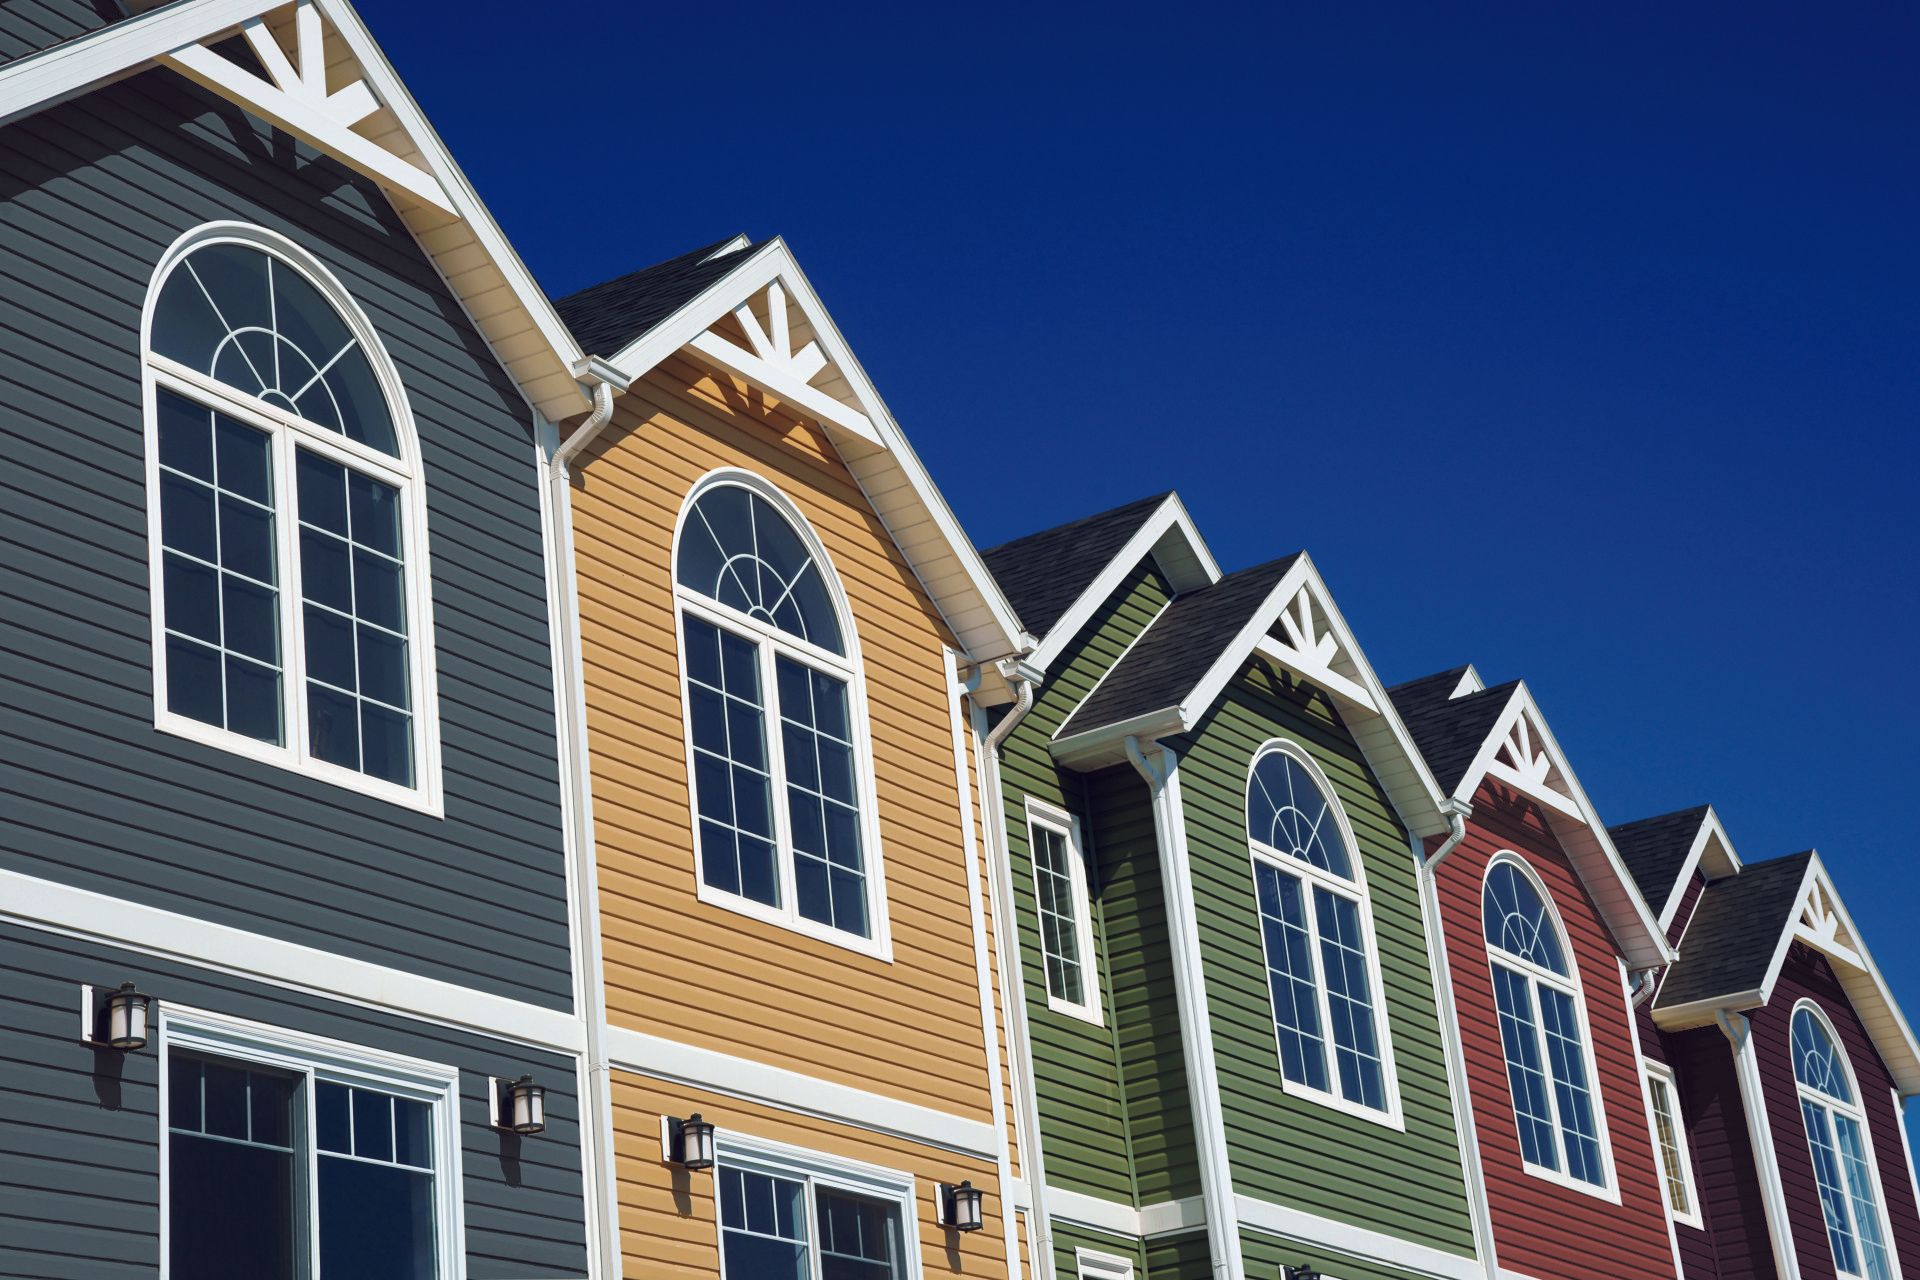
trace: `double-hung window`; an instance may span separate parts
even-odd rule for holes
[[[1893,1280],[1894,1267],[1865,1114],[1857,1102],[1851,1071],[1825,1017],[1808,1002],[1796,1007],[1791,1020],[1792,1057],[1799,1101],[1809,1143],[1816,1183],[1836,1269],[1841,1275],[1869,1280]]]
[[[1029,798],[1027,811],[1037,915],[1049,1008],[1099,1025],[1102,1021],[1098,978],[1091,923],[1091,901],[1080,824],[1067,813]]]
[[[1659,1161],[1665,1200],[1670,1215],[1677,1221],[1696,1228],[1704,1224],[1692,1173],[1688,1139],[1674,1075],[1666,1065],[1644,1060],[1643,1067],[1656,1154]]]
[[[170,1013],[164,1034],[165,1242],[168,1280],[337,1280],[443,1280],[458,1274],[458,1173],[454,1124],[455,1072],[417,1064],[261,1028],[238,1031],[232,1020]]]
[[[798,1152],[723,1149],[715,1173],[723,1280],[917,1280],[921,1272],[914,1244],[911,1179]]]
[[[1368,895],[1350,829],[1323,773],[1304,750],[1291,743],[1273,743],[1256,756],[1249,778],[1247,812],[1256,894],[1281,1071],[1287,1089],[1375,1119],[1398,1124],[1399,1106]]]
[[[430,629],[418,467],[397,378],[364,319],[323,271],[280,238],[249,228],[217,227],[189,236],[162,267],[150,306],[146,353],[156,724],[161,728],[416,807],[438,810]]]
[[[701,897],[842,944],[884,955],[885,931],[857,657],[825,556],[770,489],[751,477],[727,473],[700,486],[682,516],[674,566]]]
[[[1529,1172],[1582,1189],[1605,1192],[1611,1185],[1602,1116],[1592,1083],[1595,1078],[1581,997],[1566,941],[1543,889],[1520,859],[1505,854],[1491,862],[1483,888],[1483,929],[1489,953],[1494,997],[1523,1162]]]

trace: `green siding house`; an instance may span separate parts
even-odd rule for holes
[[[1037,645],[1018,673],[1031,682],[1031,705],[999,728],[998,781],[1005,825],[1000,872],[1017,938],[1008,962],[1026,999],[1015,1020],[1027,1053],[1016,1069],[1028,1235],[1040,1280],[1280,1277],[1282,1267],[1307,1265],[1340,1280],[1483,1276],[1434,973],[1415,848],[1450,829],[1439,791],[1305,554],[1222,576],[1177,497],[1168,493],[1023,538],[983,553]]]

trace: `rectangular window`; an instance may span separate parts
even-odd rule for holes
[[[722,1149],[714,1185],[718,1202],[722,1271],[727,1280],[903,1280],[920,1275],[912,1243],[912,1179],[753,1140],[730,1139]]]
[[[454,1108],[455,1072],[426,1066],[397,1074],[387,1055],[359,1070],[350,1047],[218,1017],[167,1012],[163,1025],[166,1142],[164,1188],[166,1254],[170,1280],[300,1280],[351,1275],[356,1280],[439,1280],[457,1274],[451,1196],[458,1195]]]
[[[1128,1258],[1078,1247],[1075,1254],[1076,1268],[1076,1280],[1134,1280],[1135,1274],[1134,1262]]]
[[[1027,801],[1028,826],[1042,956],[1050,1009],[1100,1025],[1102,1018],[1092,929],[1089,881],[1078,819],[1030,797]]]
[[[1666,1066],[1649,1061],[1643,1062],[1656,1151],[1660,1164],[1667,1207],[1674,1220],[1696,1228],[1704,1225],[1694,1186],[1688,1141],[1673,1074]]]

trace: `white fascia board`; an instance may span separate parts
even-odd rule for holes
[[[897,467],[919,507],[933,523],[971,591],[993,621],[992,635],[968,637],[952,624],[955,602],[930,589],[939,576],[926,565],[914,564],[916,573],[971,662],[1024,654],[1028,640],[1013,611],[819,299],[783,239],[777,237],[742,255],[738,266],[645,335],[607,359],[632,383],[682,348],[700,349],[696,340],[723,317],[778,279],[791,303],[799,307],[814,331],[814,339],[846,380],[872,433],[880,451]],[[883,504],[874,500],[865,479],[853,476],[883,522],[891,527]]]
[[[620,1026],[609,1026],[605,1035],[610,1065],[648,1077],[857,1127],[872,1132],[991,1162],[997,1159],[1000,1137],[992,1124],[718,1051],[694,1046]]]
[[[1765,1002],[1763,993],[1759,988],[1749,991],[1727,995],[1715,996],[1686,1004],[1655,1009],[1652,1015],[1657,1027],[1664,1031],[1676,1031],[1714,1025],[1716,1012],[1724,1010],[1734,1014],[1762,1006]]]
[[[1575,844],[1591,844],[1588,857],[1575,857],[1576,849],[1566,850],[1630,965],[1637,969],[1670,965],[1677,955],[1666,941],[1665,930],[1637,887],[1527,685],[1521,681],[1457,787],[1453,799],[1470,802],[1484,777],[1489,774],[1579,823],[1583,829],[1574,839]],[[1494,758],[1521,716],[1526,716],[1538,734],[1538,743],[1564,782],[1568,793],[1564,796],[1529,784]],[[1568,832],[1555,831],[1564,847],[1569,844]],[[1609,909],[1608,904],[1623,900],[1627,910]],[[1590,866],[1592,856],[1600,857],[1602,869]]]
[[[52,104],[143,65],[175,49],[220,35],[244,22],[284,5],[288,0],[180,0],[12,62],[0,69],[0,124]]]
[[[585,1049],[585,1025],[574,1015],[133,901],[0,869],[0,920],[54,932],[100,946],[131,951],[343,1002],[564,1053],[578,1054]]]
[[[1119,586],[1132,569],[1170,537],[1182,539],[1198,564],[1203,580],[1183,587],[1176,583],[1176,591],[1192,589],[1218,581],[1221,571],[1177,494],[1168,497],[1117,552],[1044,637],[1027,662],[1044,673]]]
[[[1663,934],[1670,929],[1685,894],[1686,887],[1694,873],[1701,869],[1706,849],[1716,844],[1730,865],[1732,873],[1737,873],[1742,865],[1715,811],[1709,806],[1680,869],[1669,891],[1668,897],[1658,916],[1658,922]],[[1711,876],[1710,880],[1725,876]]]

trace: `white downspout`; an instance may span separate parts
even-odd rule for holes
[[[1763,1201],[1773,1255],[1780,1280],[1800,1280],[1769,1119],[1766,1113],[1760,1074],[1751,1039],[1750,1022],[1741,1014],[1722,1008],[1715,1011],[1715,1020],[1733,1048],[1735,1067]]]
[[[1246,1280],[1239,1235],[1239,1220],[1223,1118],[1199,944],[1196,909],[1179,796],[1177,758],[1171,749],[1156,743],[1156,759],[1149,761],[1137,736],[1126,737],[1127,758],[1150,787],[1168,919],[1183,1055],[1188,1081],[1210,1249],[1212,1275],[1222,1280]]]
[[[1410,837],[1426,927],[1425,932],[1443,1031],[1443,1048],[1447,1061],[1449,1087],[1456,1119],[1456,1134],[1466,1178],[1473,1235],[1486,1275],[1492,1280],[1498,1276],[1497,1250],[1491,1219],[1490,1199],[1480,1154],[1471,1090],[1467,1077],[1463,1040],[1453,988],[1445,934],[1445,922],[1437,887],[1437,869],[1464,839],[1472,805],[1459,799],[1447,801],[1448,836],[1430,855],[1425,855],[1419,835]]]
[[[1032,1280],[1053,1280],[1055,1272],[1042,1140],[1026,1010],[1026,993],[1007,840],[1005,804],[1000,781],[1000,746],[1034,706],[1034,679],[1014,665],[1009,676],[1015,685],[1016,702],[991,730],[984,729],[984,709],[974,705],[974,730],[980,746],[981,766],[979,780],[984,835],[990,872],[989,885],[1003,1012],[1007,1025],[1009,1061],[1012,1073],[1016,1135],[1020,1138],[1021,1176],[1026,1191],[1029,1265]]]
[[[588,1218],[590,1273],[597,1280],[620,1280],[624,1264],[620,1247],[617,1165],[606,1036],[607,1022],[595,835],[591,801],[591,776],[568,462],[611,420],[616,388],[603,361],[589,360],[575,374],[592,382],[593,409],[571,436],[551,450],[546,478],[560,611],[553,632],[560,674],[556,712],[560,721],[564,784],[567,788],[577,872],[569,878],[574,898],[571,913],[577,932],[578,1000],[586,1041],[586,1086],[581,1103],[582,1158],[590,1197]]]

